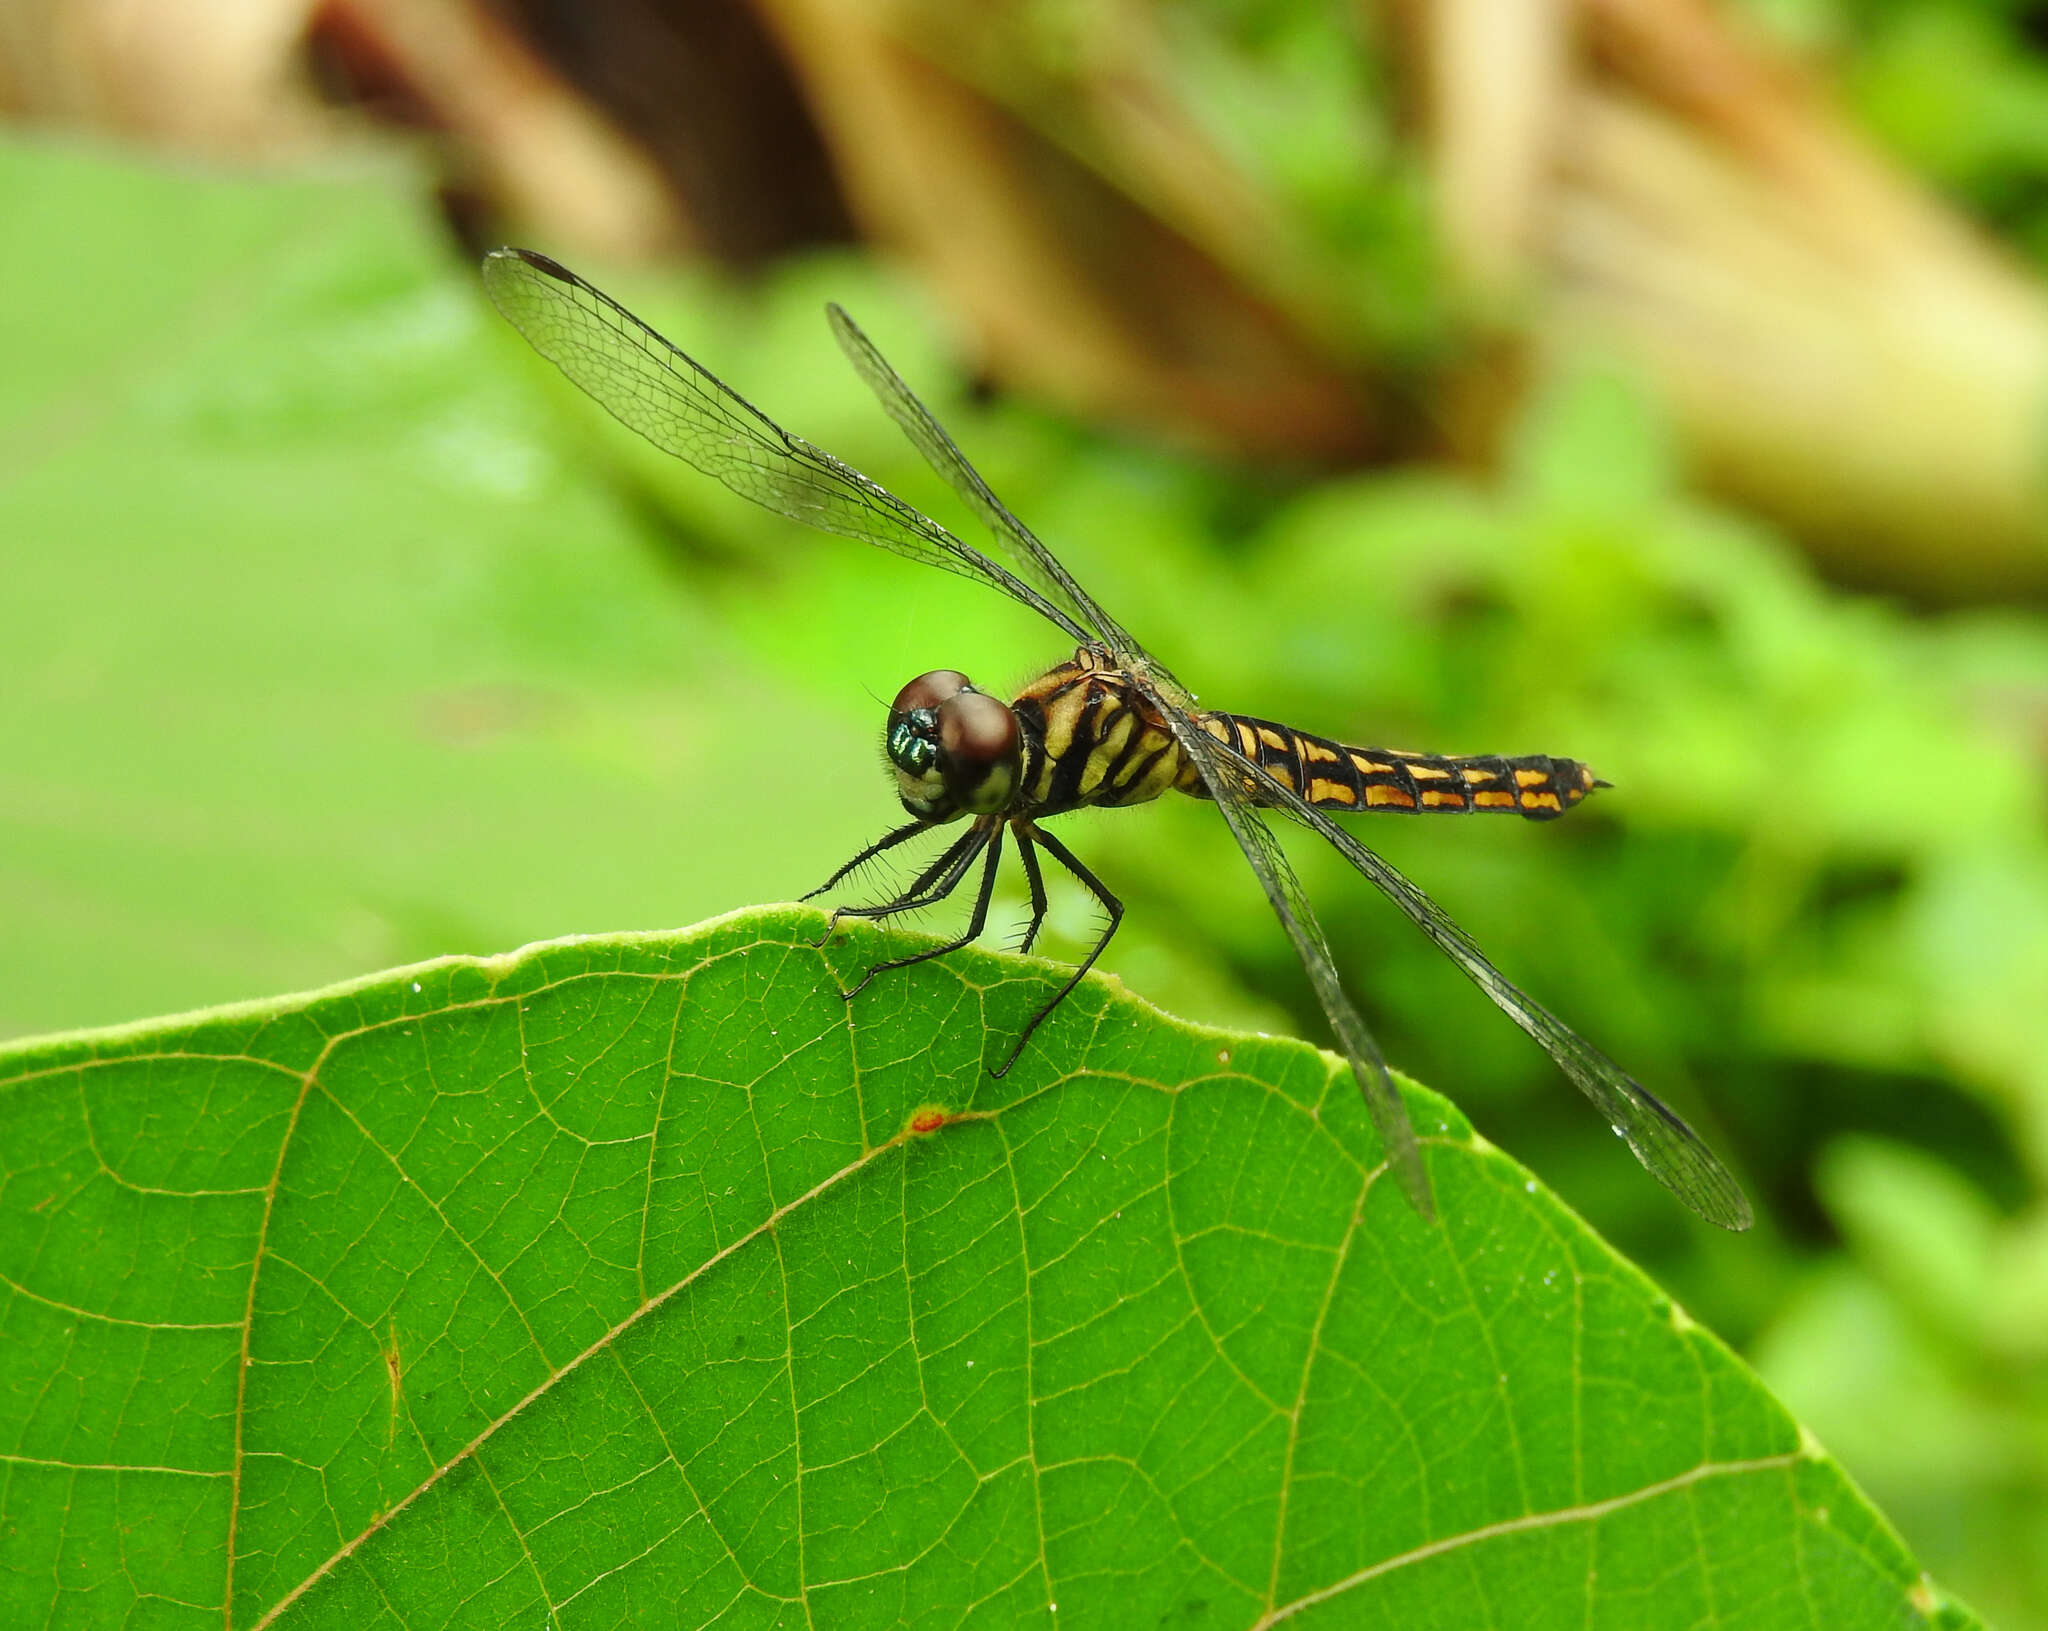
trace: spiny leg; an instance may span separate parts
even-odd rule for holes
[[[881,972],[909,966],[956,951],[976,939],[984,928],[996,878],[1003,842],[1003,828],[997,824],[988,834],[983,875],[965,931],[951,942],[871,966],[845,996],[849,1001]]]
[[[1030,839],[1030,830],[1021,825],[1018,829],[1018,857],[1024,864],[1024,881],[1030,885],[1030,922],[1024,925],[1024,938],[1018,941],[1018,957],[1024,957],[1038,936],[1038,930],[1044,927],[1044,877],[1038,873],[1038,851]]]
[[[1016,831],[1020,856],[1030,892],[1031,916],[1017,949],[1020,955],[1028,954],[1042,926],[1048,907],[1047,896],[1034,844],[1028,830],[1020,826]]]
[[[978,829],[971,829],[938,855],[895,899],[874,905],[838,907],[832,910],[822,936],[812,944],[820,948],[829,942],[840,919],[848,916],[877,919],[927,906],[944,899],[958,884],[984,841]]]
[[[1027,835],[1036,841],[1082,883],[1104,908],[1109,918],[1106,928],[1086,957],[1051,999],[1025,1026],[1003,1064],[990,1073],[998,1078],[1004,1076],[1015,1063],[1035,1031],[1079,984],[1115,934],[1123,914],[1123,903],[1056,838],[1037,827],[1019,823],[1016,828],[1021,843]]]
[[[842,880],[872,859],[930,828],[930,822],[914,821],[888,833],[863,849],[831,875],[824,883],[799,898],[807,901],[832,889]]]

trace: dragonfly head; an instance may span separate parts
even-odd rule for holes
[[[1014,712],[999,699],[974,689],[966,676],[956,671],[932,671],[905,685],[892,705],[884,747],[897,778],[900,801],[912,816],[935,823],[949,821],[963,814],[992,814],[1008,806],[1021,773],[1022,749],[1021,731]]]

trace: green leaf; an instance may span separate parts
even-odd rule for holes
[[[1002,1080],[986,1073],[1057,976],[1047,964],[972,951],[880,979],[851,1006],[838,993],[866,963],[919,942],[857,928],[818,950],[819,914],[788,908],[737,915],[680,935],[571,939],[491,960],[448,959],[317,994],[0,1051],[0,1537],[0,1624],[339,1627],[1401,1625],[1854,1627],[1976,1623],[1932,1589],[1884,1522],[1742,1365],[1433,1094],[1411,1090],[1444,1221],[1423,1225],[1388,1182],[1348,1074],[1304,1044],[1193,1029],[1091,980]]]

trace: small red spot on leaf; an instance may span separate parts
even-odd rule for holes
[[[916,1113],[911,1119],[910,1130],[919,1134],[926,1134],[936,1131],[946,1123],[949,1118],[946,1112],[936,1109],[924,1109]]]

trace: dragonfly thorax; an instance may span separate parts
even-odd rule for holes
[[[975,689],[963,673],[944,670],[925,673],[902,688],[891,707],[884,748],[896,775],[900,800],[907,811],[921,820],[942,824],[964,814],[992,814],[1007,808],[1015,792],[1022,762],[1022,739],[1018,720],[1008,704]]]

